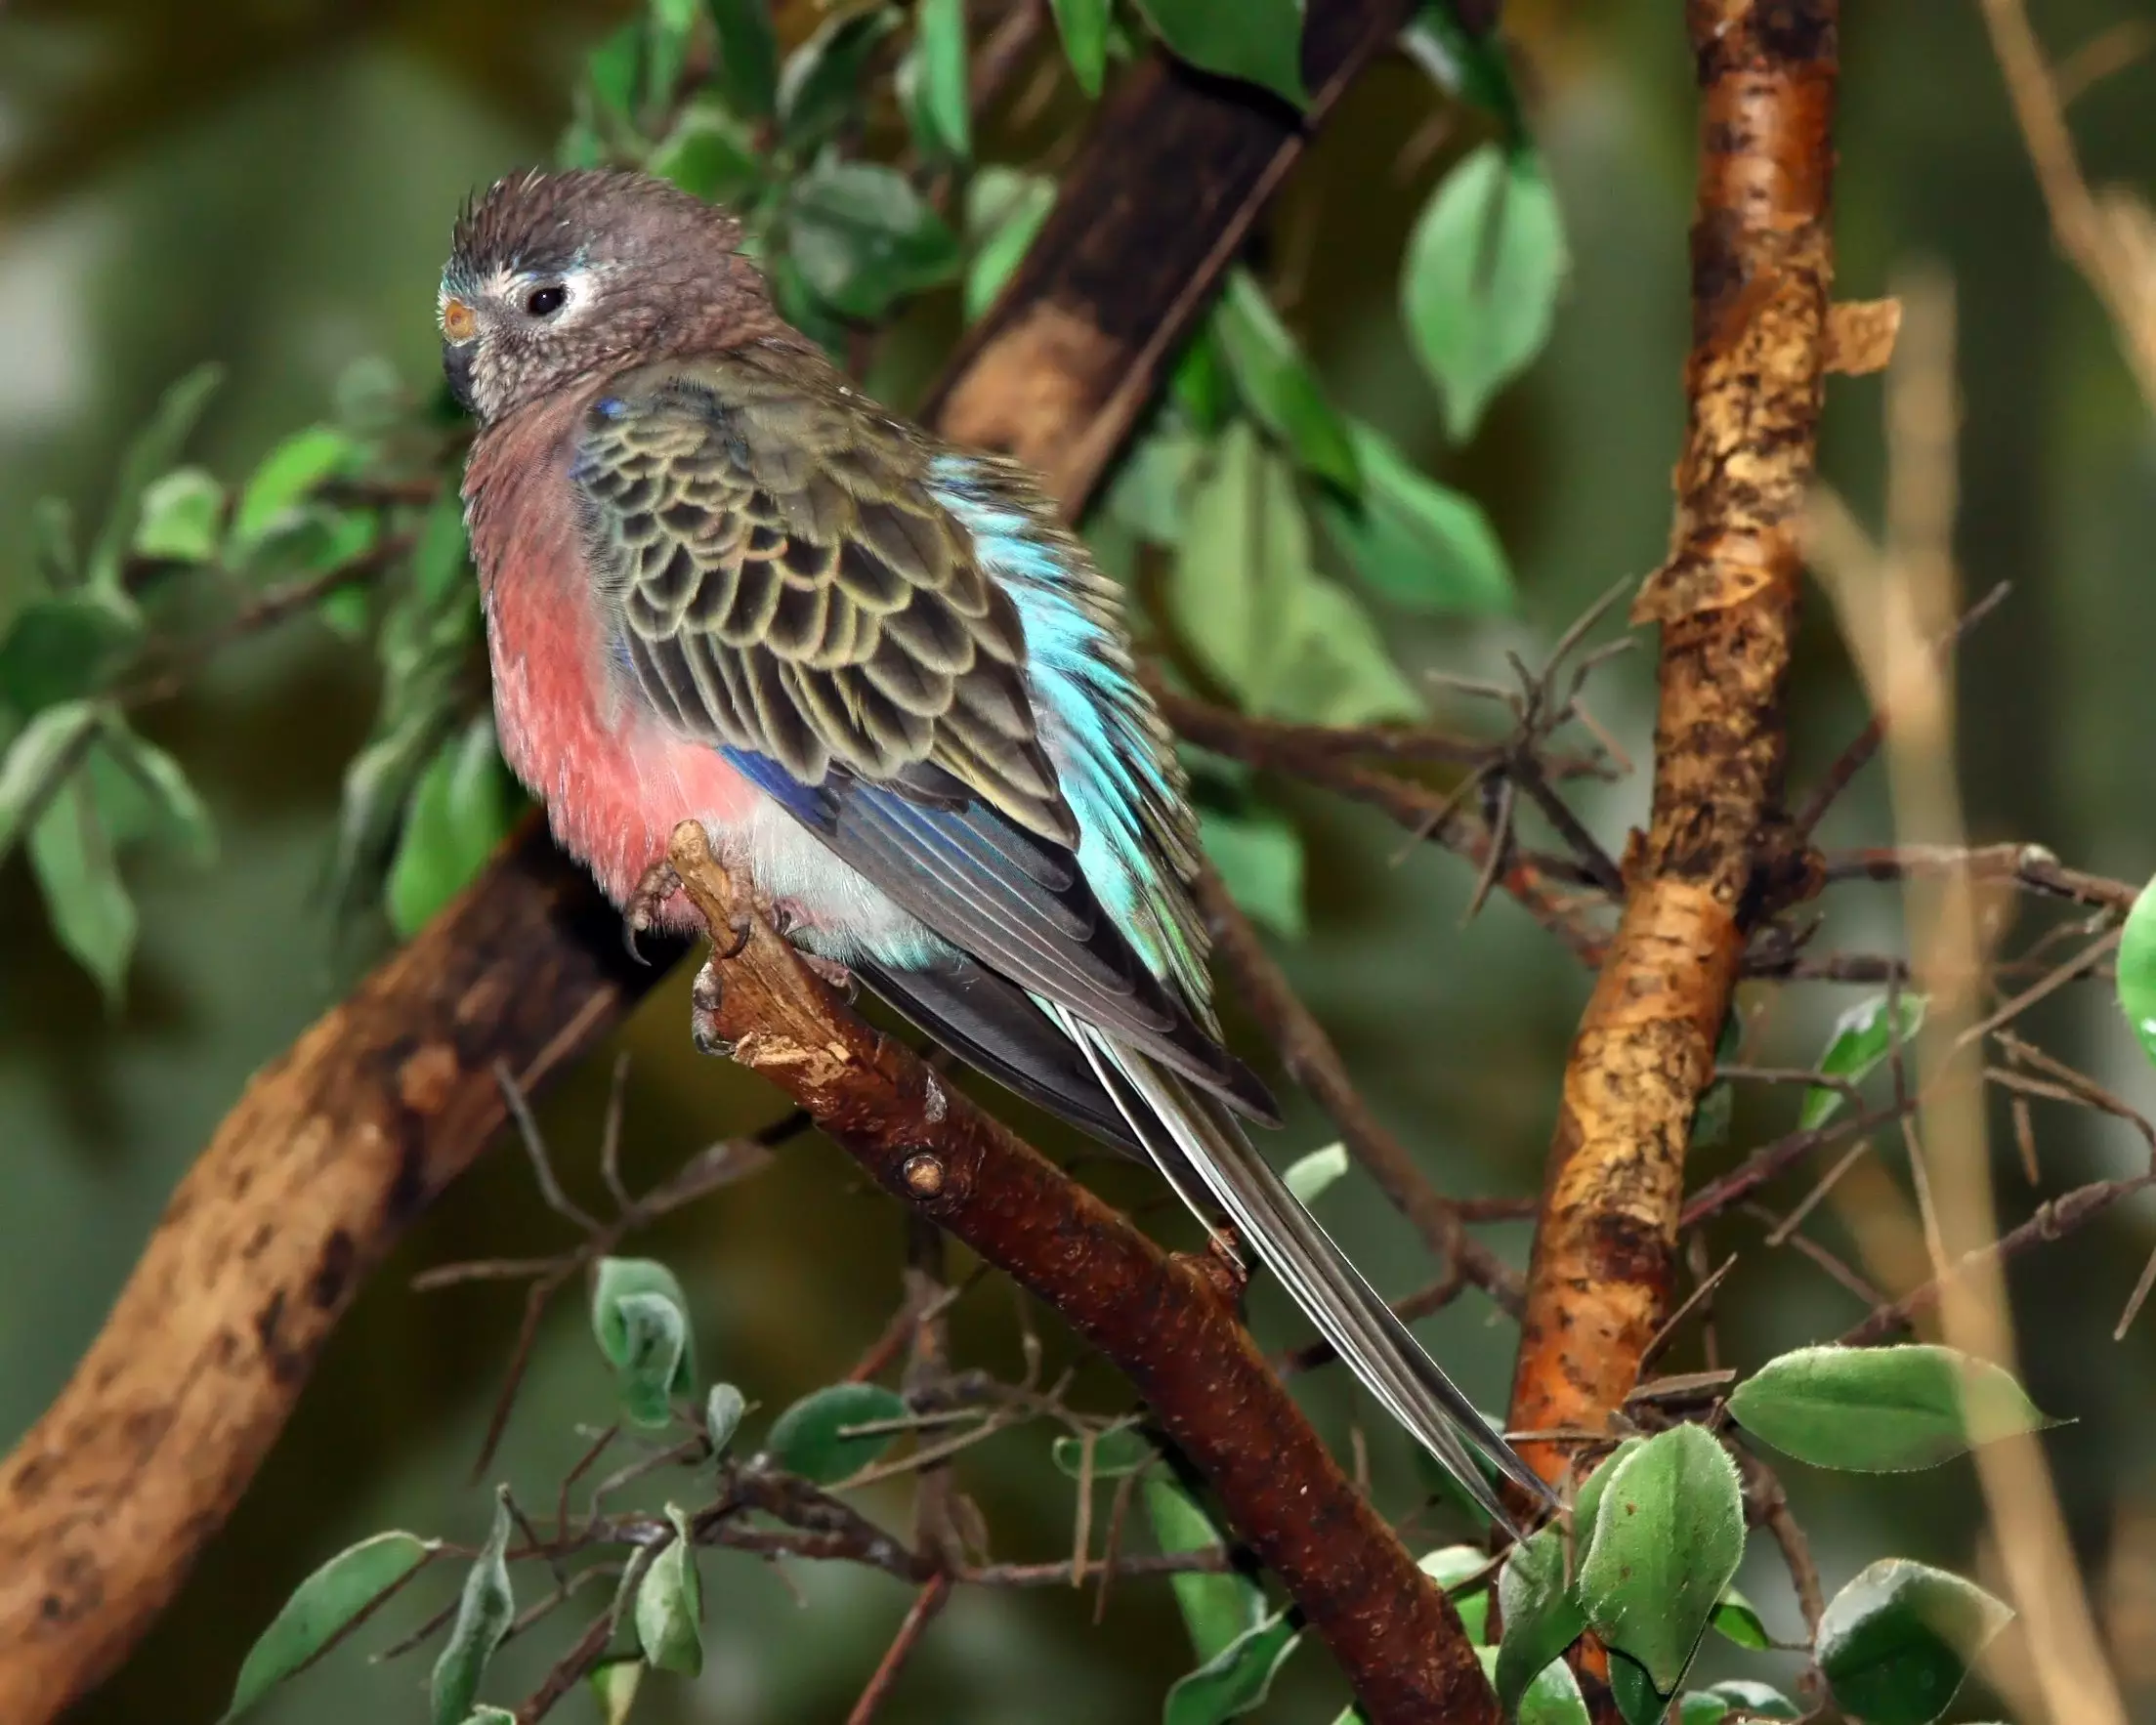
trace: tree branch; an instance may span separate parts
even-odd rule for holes
[[[1495,1701],[1451,1603],[1420,1575],[1404,1547],[1333,1461],[1200,1262],[1167,1255],[1130,1223],[933,1075],[903,1044],[874,1032],[847,1010],[759,917],[740,954],[706,971],[721,984],[707,1031],[732,1047],[733,1057],[787,1091],[883,1187],[1049,1303],[1135,1382],[1161,1427],[1214,1487],[1237,1533],[1282,1580],[1340,1662],[1374,1725],[1410,1721],[1496,1722]],[[728,928],[737,900],[696,821],[677,827],[669,855],[708,926]]]
[[[1797,621],[1799,510],[1812,468],[1833,270],[1829,221],[1838,0],[1691,0],[1688,15],[1702,98],[1700,177],[1692,244],[1693,345],[1685,375],[1690,412],[1670,559],[1647,580],[1632,614],[1663,628],[1652,824],[1627,861],[1628,901],[1567,1064],[1529,1283],[1510,1421],[1514,1430],[1600,1432],[1630,1391],[1672,1289],[1685,1149],[1752,928],[1787,878],[1779,833],[1787,745],[1783,692]],[[1564,1445],[1526,1443],[1522,1454],[1554,1482],[1571,1461]]]

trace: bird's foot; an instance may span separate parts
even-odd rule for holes
[[[667,900],[682,890],[681,878],[669,861],[661,860],[646,870],[624,907],[624,944],[631,957],[641,964],[648,963],[638,947],[640,937],[660,925],[662,907]]]
[[[1205,1252],[1186,1258],[1230,1307],[1240,1310],[1249,1283],[1250,1274],[1235,1232],[1224,1223],[1215,1226],[1208,1235]]]
[[[691,1031],[693,1040],[699,1051],[708,1056],[730,1058],[734,1052],[735,1044],[721,1035],[718,1030],[718,1014],[724,995],[718,969],[719,957],[715,952],[700,968],[692,986]]]
[[[798,952],[802,964],[850,1004],[858,997],[859,981],[847,966],[839,961],[807,952]]]

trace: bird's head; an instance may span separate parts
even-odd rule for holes
[[[459,216],[442,279],[439,306],[445,374],[458,400],[485,424],[568,385],[689,346],[719,347],[778,324],[760,274],[740,253],[740,226],[720,210],[654,178],[626,171],[579,170],[504,178],[471,200]]]

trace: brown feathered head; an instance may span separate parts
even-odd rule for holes
[[[458,400],[485,424],[565,386],[694,347],[709,349],[779,327],[761,274],[739,251],[742,229],[732,217],[661,181],[625,170],[577,170],[558,173],[536,171],[497,182],[467,204],[457,220],[439,294],[444,371]]]

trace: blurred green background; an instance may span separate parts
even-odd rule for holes
[[[575,63],[623,10],[588,0],[237,0],[225,6],[17,1],[0,26],[0,614],[22,593],[30,503],[52,492],[97,507],[121,442],[167,382],[205,357],[231,366],[199,451],[226,473],[314,416],[348,360],[381,353],[421,385],[437,362],[432,298],[452,210],[471,186],[548,153]],[[1963,661],[1965,792],[1975,836],[2040,838],[2072,862],[2137,880],[2156,867],[2156,812],[2135,736],[2156,615],[2156,438],[2092,296],[2058,260],[1972,4],[1852,7],[1845,30],[1839,215],[1843,294],[1880,295],[1913,260],[1943,263],[1961,294],[1965,591],[2015,586]],[[24,1430],[65,1380],[178,1179],[247,1078],[350,981],[320,887],[342,770],[371,717],[370,659],[309,621],[249,645],[146,726],[196,775],[224,835],[215,870],[137,869],[144,946],[118,1014],[54,945],[21,862],[0,875],[0,1437]],[[1534,657],[1594,597],[1662,557],[1679,438],[1694,114],[1680,6],[1637,0],[1591,10],[1540,1],[1512,8],[1576,261],[1552,347],[1463,453],[1449,451],[1394,311],[1400,240],[1456,142],[1429,148],[1430,85],[1395,61],[1359,86],[1282,199],[1272,236],[1302,284],[1287,312],[1336,394],[1489,506],[1520,574],[1521,616],[1506,625],[1400,631],[1404,661],[1500,675],[1506,647]],[[136,1657],[77,1716],[86,1721],[214,1718],[247,1643],[296,1578],[340,1544],[388,1525],[475,1539],[489,1504],[466,1480],[517,1319],[514,1289],[411,1293],[411,1272],[466,1256],[526,1254],[565,1243],[515,1154],[495,1154],[423,1223],[345,1322],[257,1486]],[[1311,793],[1290,798],[1309,837],[1312,936],[1283,955],[1383,1114],[1452,1192],[1532,1191],[1586,977],[1502,899],[1462,928],[1470,876],[1458,861]],[[771,1409],[841,1372],[879,1330],[900,1287],[900,1217],[829,1146],[809,1140],[649,1240],[690,1284],[703,1365]],[[2151,1238],[2147,1212],[2132,1209],[2014,1274],[2028,1383],[2041,1406],[2080,1422],[2048,1440],[2071,1521],[2138,1716],[2156,1719],[2156,1464],[2147,1449],[2156,1321],[2115,1346],[2108,1335]],[[1089,1594],[962,1595],[933,1631],[886,1718],[1039,1724],[1149,1718],[1189,1654],[1165,1591],[1129,1581],[1095,1629]],[[841,1718],[906,1608],[906,1590],[878,1576],[721,1555],[705,1563],[711,1658],[700,1682],[651,1681],[637,1716],[660,1722]],[[690,1048],[682,974],[627,1027],[631,1180],[778,1112],[773,1095]],[[1907,1481],[1785,1473],[1831,1587],[1888,1550],[1970,1568],[1975,1490],[1966,1463]],[[610,1392],[574,1297],[555,1309],[496,1472],[543,1501]],[[1721,1338],[1736,1362],[1839,1331],[1861,1313],[1850,1295],[1740,1220],[1715,1237],[1715,1255],[1743,1246]],[[1006,1558],[1066,1554],[1072,1507],[1036,1431],[976,1451],[962,1470]],[[426,1658],[376,1666],[352,1648],[271,1702],[262,1718],[322,1725],[420,1717]],[[2144,59],[2097,85],[2072,110],[2091,177],[2156,188],[2156,63]],[[1823,602],[1814,606],[1795,708],[1799,773],[1828,760],[1865,717]],[[2048,1044],[2147,1108],[2156,1080],[2096,988],[2039,1019]],[[1880,382],[1834,384],[1824,466],[1874,520],[1881,481]],[[1428,1272],[1413,1235],[1364,1182],[1328,1197],[1328,1216],[1382,1286],[1404,1289]],[[1483,1406],[1502,1407],[1514,1333],[1470,1296],[1425,1331]],[[595,1059],[548,1097],[541,1116],[573,1184],[588,1192],[608,1063]],[[2058,1114],[2041,1121],[2050,1186],[2131,1166],[2133,1135]],[[1810,1060],[1846,993],[1817,984],[1774,995],[1763,1059]],[[992,1279],[955,1315],[960,1358],[1017,1369],[1013,1294]],[[1647,735],[1649,654],[1608,671],[1591,704],[1637,753]],[[1341,1692],[1322,1658],[1295,1662],[1262,1718],[1329,1720]],[[2051,0],[2038,20],[2055,55],[2129,18],[2133,0]],[[1896,939],[1892,900],[1843,891],[1833,944],[1875,948]],[[1830,842],[1878,842],[1887,833],[1881,782],[1870,775],[1829,823]],[[1794,1095],[1744,1096],[1725,1160],[1789,1126]],[[1412,1502],[1412,1473],[1391,1432],[1371,1430],[1374,1472],[1390,1508]],[[1797,1629],[1786,1582],[1756,1550],[1744,1582],[1782,1633]],[[1637,778],[1586,799],[1612,848],[1645,806]],[[1283,1154],[1332,1136],[1295,1097]],[[1311,1398],[1336,1434],[1354,1409],[1332,1383]],[[2032,1205],[2002,1139],[2003,1205]],[[1111,1409],[1122,1391],[1095,1366],[1080,1394]],[[1289,1339],[1282,1312],[1261,1300],[1260,1332]],[[515,1649],[501,1694],[544,1652]]]

